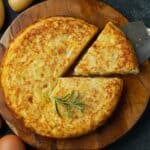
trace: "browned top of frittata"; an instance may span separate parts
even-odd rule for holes
[[[111,22],[108,22],[103,30],[99,35],[97,39],[89,49],[87,52],[76,67],[74,73],[74,74],[79,75],[86,75],[84,76],[93,75],[101,75],[120,74],[137,74],[139,71],[137,60],[132,46],[131,44],[123,32],[116,26]]]
[[[52,137],[50,136],[56,137],[55,133],[51,133],[54,126],[53,122],[51,122],[52,118],[51,112],[53,107],[53,104],[50,99],[49,96],[51,93],[57,82],[57,77],[58,77],[65,73],[70,66],[78,56],[81,52],[90,39],[94,36],[97,31],[97,27],[86,22],[82,20],[69,17],[54,17],[42,20],[28,27],[17,36],[12,42],[5,55],[2,63],[1,74],[1,83],[8,107],[15,113],[17,117],[23,119],[25,126],[32,129],[37,133],[42,135]]]

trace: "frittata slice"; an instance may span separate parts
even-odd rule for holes
[[[50,113],[50,116],[48,116],[52,119],[49,121],[49,125],[53,124],[54,128],[50,131],[52,136],[55,137],[59,138],[74,137],[85,134],[86,133],[91,131],[100,126],[109,118],[116,106],[120,97],[123,85],[122,79],[114,78],[80,78],[74,77],[72,78],[60,78],[59,77],[58,82],[51,95],[51,100],[53,104],[52,109],[52,117]]]
[[[97,39],[89,49],[85,55],[83,57],[79,63],[75,68],[74,73],[76,75],[85,75],[83,76],[92,75],[101,75],[120,74],[137,74],[139,71],[137,60],[133,48],[131,44],[128,40],[123,32],[116,26],[111,22],[108,22],[102,32],[99,35]]]

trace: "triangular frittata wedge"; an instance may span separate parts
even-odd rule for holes
[[[52,114],[48,115],[51,119],[51,123],[54,126],[55,130],[53,130],[49,131],[53,137],[57,137],[61,138],[68,137],[74,137],[85,134],[86,133],[91,131],[100,126],[109,118],[116,106],[119,100],[121,94],[123,83],[121,79],[115,78],[81,78],[73,77],[71,78],[60,78],[59,77],[58,82],[51,95],[51,99],[53,104],[53,106],[51,109]],[[51,117],[51,115],[55,116],[56,117]]]
[[[123,32],[115,25],[111,22],[108,22],[102,32],[99,35],[97,39],[89,49],[87,52],[76,67],[74,73],[76,75],[83,75],[87,76],[88,75],[101,75],[120,74],[136,74],[139,72],[137,60],[132,46],[131,44],[128,40]]]

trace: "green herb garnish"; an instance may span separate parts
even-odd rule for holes
[[[71,106],[72,107],[79,109],[82,111],[83,111],[84,104],[83,102],[79,102],[78,100],[79,96],[79,93],[74,91],[73,91],[69,94],[68,94],[65,96],[61,98],[59,97],[51,97],[51,100],[53,100],[55,104],[55,108],[58,115],[61,117],[61,114],[59,110],[58,103],[64,105],[66,108],[67,114],[69,118],[72,114],[71,110]]]

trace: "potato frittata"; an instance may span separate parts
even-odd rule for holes
[[[55,127],[58,117],[54,117],[55,113],[53,110],[53,104],[50,99],[49,96],[51,93],[57,82],[57,78],[65,73],[70,66],[75,60],[81,52],[90,39],[94,36],[97,31],[97,27],[89,24],[82,20],[69,17],[53,17],[46,19],[42,20],[28,27],[14,39],[7,50],[2,62],[1,71],[1,84],[6,101],[6,103],[11,110],[15,113],[17,118],[21,118],[24,122],[25,126],[33,130],[37,133],[44,136],[51,137],[59,137],[59,135],[54,132]],[[61,130],[67,130],[69,129],[58,128],[56,129]],[[64,137],[66,136],[61,134],[60,137]]]
[[[48,114],[52,114],[54,115],[49,117],[51,117],[49,124],[53,124],[53,130],[51,130],[51,134],[56,137],[62,137],[60,138],[78,136],[84,134],[93,130],[97,127],[103,124],[110,116],[115,108],[117,104],[121,94],[123,83],[121,79],[115,78],[78,78],[73,77],[75,78],[59,78],[56,86],[52,93],[52,95],[50,96],[53,103],[53,107],[50,113]],[[72,97],[71,95],[72,92]]]
[[[110,22],[106,24],[106,25],[102,32],[103,33],[100,33],[97,39],[89,49],[87,52],[76,67],[74,71],[75,76],[76,75],[82,75],[86,76],[91,75],[101,75],[120,74],[136,74],[139,72],[137,60],[132,46],[122,31],[116,26],[111,22]]]

